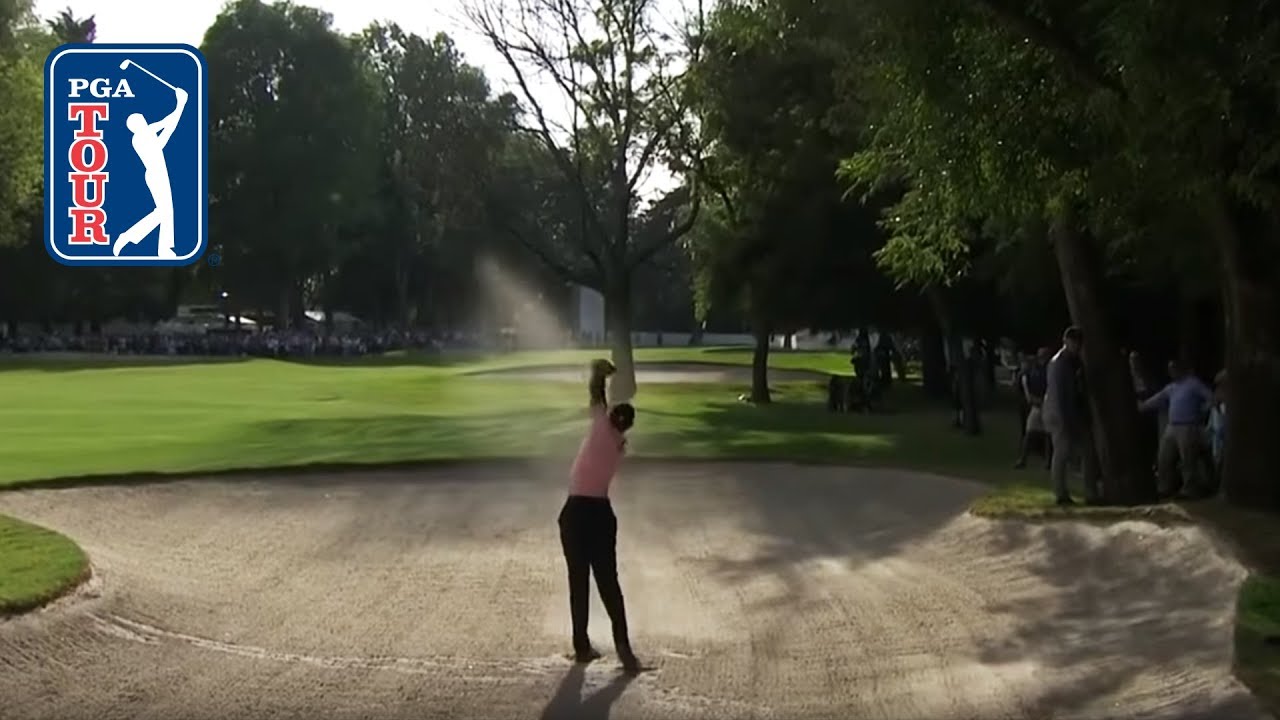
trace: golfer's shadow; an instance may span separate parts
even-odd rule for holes
[[[582,696],[586,674],[586,664],[574,664],[562,680],[555,694],[543,711],[540,720],[607,720],[612,707],[636,676],[628,673],[620,673],[605,685],[586,697]]]

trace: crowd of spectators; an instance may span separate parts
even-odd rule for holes
[[[210,332],[201,334],[177,333],[154,330],[119,334],[101,333],[80,334],[53,332],[0,337],[0,353],[26,354],[33,353],[83,353],[121,355],[216,356],[243,356],[280,358],[331,357],[377,355],[392,351],[439,349],[442,341],[429,334],[390,330],[373,332],[350,331],[325,334],[317,332],[268,330],[250,333]]]

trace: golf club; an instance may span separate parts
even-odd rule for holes
[[[127,69],[131,65],[149,75],[153,78],[176,92],[179,89],[150,71],[133,61],[126,58],[120,65],[120,69],[123,70]]]

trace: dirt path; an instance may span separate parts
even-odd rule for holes
[[[692,363],[641,362],[636,364],[636,377],[638,382],[656,384],[675,383],[750,383],[752,368],[748,366]],[[581,364],[575,365],[559,365],[507,368],[471,373],[478,376],[557,382],[585,382],[588,375]],[[769,368],[770,382],[793,381],[825,381],[829,375],[812,370]]]
[[[1233,600],[1243,573],[1195,529],[1161,530],[1139,523],[1110,528],[997,524],[962,514],[977,488],[961,482],[902,473],[773,465],[701,465],[634,469],[620,479],[617,496],[623,581],[637,648],[657,669],[627,684],[611,656],[581,672],[566,662],[567,604],[554,526],[563,487],[558,471],[475,467],[430,473],[192,482],[148,486],[37,491],[0,495],[0,509],[66,532],[87,547],[99,573],[101,596],[0,625],[0,718],[402,718],[569,719],[720,718],[954,720],[1072,718],[1262,718],[1251,697],[1229,676]],[[597,602],[592,623],[596,643],[608,650],[607,622]]]

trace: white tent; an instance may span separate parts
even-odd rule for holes
[[[341,311],[335,311],[333,314],[333,328],[340,330],[346,330],[359,328],[364,324],[360,319],[349,313]],[[325,325],[325,315],[324,311],[318,310],[309,310],[304,313],[307,319],[319,325]]]

